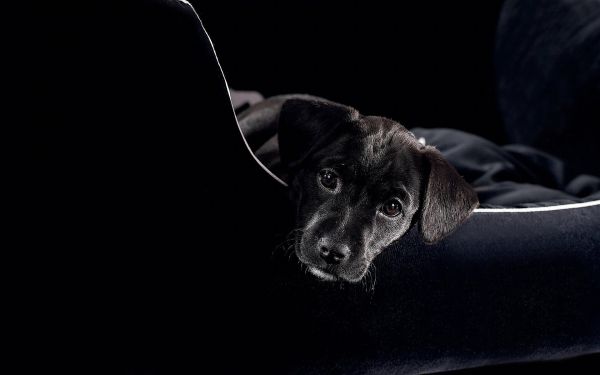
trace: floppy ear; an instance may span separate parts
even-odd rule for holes
[[[289,99],[283,105],[279,117],[279,128],[278,132],[279,150],[282,164],[286,169],[290,170],[300,165],[313,151],[326,142],[335,132],[340,125],[358,119],[359,113],[353,108],[324,100],[314,99]]]
[[[430,146],[425,146],[422,152],[429,166],[429,173],[426,187],[421,200],[420,232],[425,242],[429,244],[435,243],[450,233],[469,217],[470,213],[478,206],[478,199],[474,190],[457,172],[454,167],[446,161],[438,150]]]

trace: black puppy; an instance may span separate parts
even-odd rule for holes
[[[290,95],[267,99],[240,114],[239,120],[243,133],[255,135],[251,141],[258,157],[288,183],[296,209],[296,224],[301,230],[295,245],[296,256],[308,267],[311,273],[324,280],[343,280],[356,283],[364,276],[373,260],[383,249],[402,236],[414,223],[419,222],[420,233],[426,243],[435,243],[451,232],[466,219],[478,204],[476,193],[434,147],[423,145],[402,125],[387,118],[361,115],[353,108],[319,98],[303,95]],[[276,123],[278,128],[278,134],[266,142],[268,131]]]

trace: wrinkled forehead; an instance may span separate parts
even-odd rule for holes
[[[316,155],[327,166],[342,165],[347,168],[351,168],[356,179],[363,179],[362,183],[366,184],[388,182],[408,182],[418,179],[422,161],[418,151],[420,145],[413,135],[405,128],[394,121],[379,117],[362,117],[357,121],[341,128],[338,135]]]
[[[414,164],[416,153],[414,136],[405,128],[399,124],[388,119],[377,117],[364,117],[355,127],[356,134],[354,138],[357,142],[355,150],[359,156],[361,165],[365,166],[369,170],[381,168],[386,168],[403,169],[409,165]]]

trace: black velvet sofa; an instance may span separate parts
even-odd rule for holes
[[[35,89],[29,126],[32,141],[28,144],[22,206],[31,234],[26,240],[37,249],[60,249],[39,254],[31,266],[39,282],[27,287],[37,306],[25,316],[45,349],[47,365],[131,373],[215,372],[320,373],[362,374],[425,373],[504,363],[559,359],[600,352],[600,200],[596,189],[565,195],[558,199],[482,207],[457,231],[437,245],[425,246],[413,229],[376,259],[376,281],[358,285],[323,284],[306,276],[295,261],[273,251],[291,226],[286,188],[255,158],[237,123],[228,88],[210,39],[191,5],[181,0],[142,0],[39,5],[35,11],[40,43],[32,48],[43,63],[33,72]],[[437,131],[422,129],[423,134],[452,160],[452,143],[444,147]],[[552,189],[564,192],[567,184],[555,182]]]

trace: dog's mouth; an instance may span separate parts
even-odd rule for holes
[[[313,266],[308,266],[309,271],[315,276],[320,279],[326,281],[334,281],[338,280],[338,277],[320,268]]]
[[[368,264],[354,264],[357,262],[350,262],[349,264],[339,265],[324,264],[325,262],[313,251],[311,251],[313,244],[307,248],[304,245],[304,236],[294,245],[297,258],[312,275],[321,281],[332,282],[344,282],[355,283],[360,281],[368,268]]]

